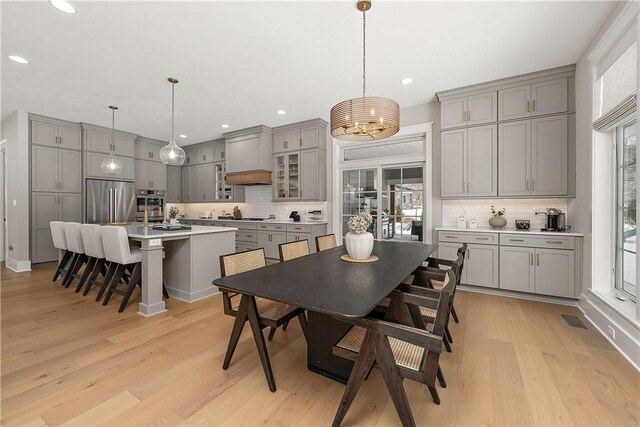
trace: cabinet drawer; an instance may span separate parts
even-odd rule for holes
[[[236,242],[236,252],[242,252],[244,251],[256,249],[257,247],[256,243],[252,243]]]
[[[288,224],[286,227],[287,232],[304,233],[310,233],[310,226],[306,225],[294,225]]]
[[[253,243],[257,242],[257,232],[253,230],[239,230],[237,231],[236,232],[236,241],[241,242],[253,242]]]
[[[230,224],[236,227],[240,230],[256,230],[257,228],[257,224],[249,222],[243,222],[237,221]]]
[[[566,236],[524,236],[517,234],[501,234],[500,239],[500,244],[504,246],[514,246],[533,247],[559,249],[575,249],[574,237]]]
[[[228,222],[224,221],[211,221],[209,222],[211,226],[224,227],[230,226],[230,224]]]
[[[285,231],[286,229],[286,225],[284,224],[258,224],[258,230],[279,231]]]
[[[470,243],[479,244],[498,245],[498,233],[482,233],[460,232],[455,232],[439,231],[438,240],[442,242],[449,242]]]

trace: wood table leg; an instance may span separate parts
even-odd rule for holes
[[[270,391],[275,392],[276,390],[276,386],[272,370],[266,345],[262,331],[262,326],[259,321],[257,308],[255,298],[249,295],[243,295],[241,301],[241,306],[244,301],[246,305],[247,318],[251,327],[265,375]]]

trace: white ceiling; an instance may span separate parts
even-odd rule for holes
[[[361,92],[361,13],[355,9],[355,1],[246,2],[72,2],[78,12],[72,16],[58,11],[45,2],[1,2],[2,96],[2,119],[17,109],[70,120],[110,126],[110,103],[119,106],[115,127],[153,138],[167,139],[170,134],[170,85],[165,79],[173,75],[181,81],[176,87],[176,134],[185,133],[189,138],[177,142],[187,144],[220,137],[223,132],[261,124],[272,126],[318,117],[328,119],[330,107],[343,99],[357,97]],[[394,98],[403,108],[435,100],[434,92],[576,62],[615,4],[611,2],[422,2],[376,1],[367,16],[367,58],[368,94]],[[7,54],[25,56],[31,63],[23,66],[9,60]],[[403,86],[399,80],[408,76],[414,79],[413,85]],[[288,111],[284,116],[275,115],[278,108]],[[222,122],[231,125],[228,130],[221,129]]]

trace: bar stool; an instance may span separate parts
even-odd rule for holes
[[[55,282],[62,273],[66,276],[70,262],[73,256],[73,253],[67,249],[66,239],[64,232],[64,222],[60,221],[51,221],[50,225],[53,243],[55,248],[64,252],[61,259],[54,274],[52,281]]]
[[[115,271],[116,265],[107,267],[108,263],[105,257],[102,240],[102,227],[97,224],[83,224],[80,226],[83,243],[86,255],[89,257],[89,262],[80,282],[76,289],[78,293],[86,281],[85,288],[83,292],[83,296],[87,296],[93,285],[101,286],[105,281],[107,284]],[[102,281],[96,280],[100,273],[103,277]]]
[[[84,252],[84,246],[81,235],[80,228],[81,223],[71,222],[66,222],[63,227],[68,250],[74,253],[72,266],[68,271],[62,284],[64,287],[69,287],[75,278],[81,279],[81,277],[78,272],[82,266],[86,263],[88,259]]]
[[[116,265],[115,271],[108,285],[103,305],[107,305],[113,293],[123,296],[118,312],[122,312],[126,306],[131,295],[136,285],[141,285],[141,252],[139,248],[130,248],[128,240],[128,236],[125,228],[117,226],[104,226],[102,229],[102,241],[106,260]],[[128,269],[133,268],[131,274],[126,285],[126,289],[122,290],[118,289],[118,285]]]

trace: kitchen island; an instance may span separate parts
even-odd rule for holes
[[[142,259],[142,300],[139,305],[138,314],[149,317],[166,311],[162,290],[163,281],[170,296],[190,303],[218,293],[217,287],[211,285],[212,280],[220,277],[219,256],[235,252],[235,227],[194,226],[189,230],[170,231],[154,229],[150,226],[146,228],[140,225],[131,224],[126,226],[129,239],[141,243]]]

